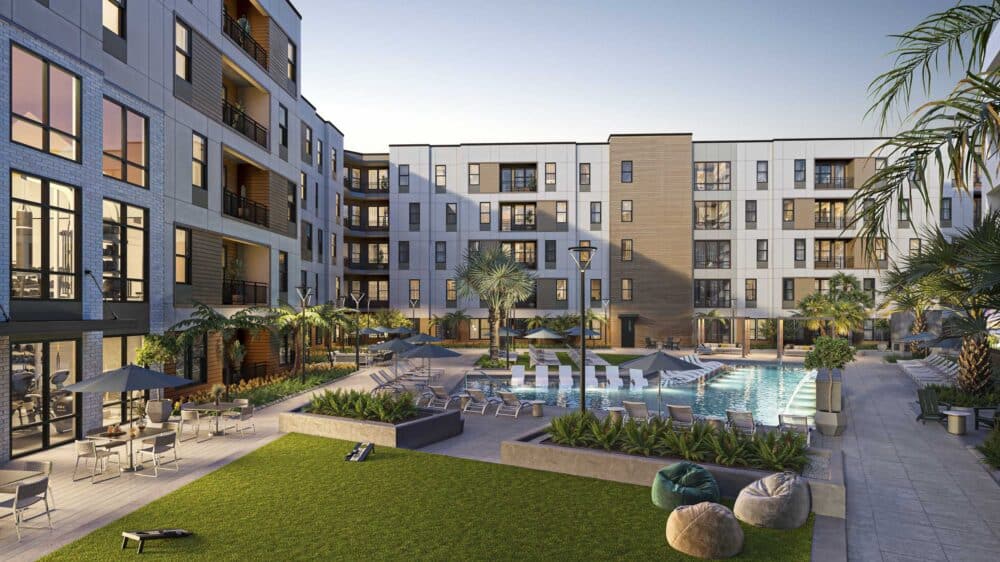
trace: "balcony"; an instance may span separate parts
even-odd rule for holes
[[[226,215],[243,220],[266,227],[268,226],[268,208],[261,204],[239,195],[228,191],[223,191],[223,211]]]
[[[819,229],[838,229],[842,230],[846,228],[847,222],[846,217],[840,216],[816,216],[814,223],[814,228]]]
[[[814,261],[814,269],[853,269],[855,266],[853,256],[821,256]]]
[[[236,106],[223,99],[222,104],[223,121],[226,125],[235,130],[264,148],[268,148],[268,129],[264,127],[245,112]]]
[[[372,263],[360,261],[353,261],[348,256],[342,259],[345,267],[353,270],[370,271],[376,271],[380,272],[389,270],[389,265],[387,262],[383,263]]]
[[[227,36],[239,46],[264,69],[268,69],[268,51],[254,39],[253,39],[248,31],[236,20],[231,17],[225,9],[223,9],[222,28],[223,34]]]
[[[389,228],[389,222],[373,224],[365,224],[359,221],[345,221],[344,226],[352,230],[363,232],[388,232]]]
[[[222,289],[222,305],[265,305],[269,304],[269,287],[267,283],[254,282],[237,279],[224,279]]]
[[[854,189],[854,177],[835,177],[827,175],[823,175],[817,174],[815,177],[815,189]]]
[[[502,232],[527,231],[535,231],[537,228],[536,224],[532,223],[528,224],[521,223],[521,224],[516,223],[502,222],[500,230]]]
[[[696,297],[694,301],[694,308],[730,308],[732,305],[732,299],[727,296],[722,296],[710,295],[708,296]]]

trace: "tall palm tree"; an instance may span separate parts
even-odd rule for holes
[[[803,318],[804,325],[807,329],[819,331],[820,335],[827,335],[827,321],[833,314],[832,307],[832,303],[826,295],[818,292],[812,292],[801,299],[798,303],[796,316]]]
[[[802,298],[798,304],[798,316],[803,317],[807,328],[820,331],[821,335],[832,335],[849,336],[863,326],[868,310],[872,305],[872,297],[864,292],[860,281],[853,275],[838,273],[830,278],[828,293],[814,292]]]
[[[490,326],[490,346],[489,351],[491,359],[496,359],[499,354],[499,334],[501,322],[504,314],[518,303],[531,297],[535,289],[535,276],[527,270],[499,245],[476,251],[466,251],[463,262],[454,270],[458,294],[464,298],[478,297],[485,304],[488,311],[488,322]]]
[[[277,333],[290,336],[295,346],[294,360],[292,370],[300,372],[300,380],[304,383],[305,375],[304,365],[305,359],[305,335],[311,328],[331,329],[331,325],[326,312],[326,305],[315,305],[297,309],[283,302],[278,306],[270,310],[269,320],[271,325]]]
[[[911,325],[910,334],[916,334],[927,331],[926,313],[933,302],[924,291],[919,290],[918,286],[911,281],[894,263],[883,275],[882,279],[885,286],[882,292],[885,298],[881,308],[890,313],[911,313],[914,318]],[[915,356],[919,356],[923,349],[917,342],[909,343],[909,350]]]
[[[464,322],[466,322],[472,318],[466,313],[464,309],[459,309],[445,314],[441,316],[433,315],[429,322],[429,327],[441,326],[447,335],[456,336],[460,325]]]
[[[874,251],[876,241],[887,236],[887,211],[911,191],[915,191],[929,208],[931,199],[926,178],[929,167],[944,179],[950,178],[955,188],[961,191],[970,191],[971,178],[984,177],[992,183],[987,161],[997,156],[1000,145],[1000,70],[984,69],[987,42],[1000,16],[1000,0],[994,0],[984,5],[960,5],[931,15],[911,30],[896,36],[895,67],[876,77],[868,87],[873,102],[867,113],[876,116],[881,127],[886,129],[898,109],[908,113],[915,78],[919,77],[918,91],[928,95],[935,75],[941,69],[962,68],[966,74],[946,98],[922,104],[911,113],[905,127],[876,149],[875,154],[888,159],[888,164],[876,171],[855,193],[851,203],[861,211],[852,218],[851,225],[858,226],[868,252]]]
[[[218,334],[221,339],[221,352],[223,371],[223,381],[228,396],[228,388],[232,383],[231,350],[240,330],[247,331],[253,336],[269,326],[267,317],[263,314],[264,310],[257,307],[244,308],[229,316],[225,315],[205,304],[196,302],[190,317],[175,324],[169,328],[169,332],[177,333],[177,342],[181,349],[194,343],[197,339],[210,334]]]
[[[536,315],[532,317],[525,320],[525,325],[527,329],[531,330],[535,330],[541,328],[548,327],[551,317],[548,313],[544,315]]]

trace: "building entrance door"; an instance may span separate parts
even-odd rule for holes
[[[629,348],[635,347],[635,317],[620,317],[621,324],[620,343],[620,347]]]

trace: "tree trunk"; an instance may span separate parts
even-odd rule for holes
[[[500,315],[495,309],[490,309],[488,315],[488,319],[490,327],[490,335],[489,354],[491,359],[495,360],[499,357]]]
[[[921,313],[915,313],[914,321],[911,330],[911,334],[916,334],[924,332],[926,329],[926,323],[924,315]],[[924,349],[918,342],[913,342],[909,344],[909,350],[914,357],[920,358],[925,355]]]
[[[977,396],[983,395],[989,388],[991,384],[990,350],[984,335],[979,334],[963,337],[959,360],[958,385],[964,391]]]

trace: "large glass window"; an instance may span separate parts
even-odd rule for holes
[[[524,267],[531,269],[535,269],[537,265],[537,243],[534,241],[518,241],[514,242],[502,242],[501,247],[505,251]]]
[[[201,337],[194,338],[192,342],[183,349],[175,360],[175,371],[177,376],[191,380],[196,384],[207,382],[207,352],[208,346],[207,339],[207,335],[203,334]]]
[[[103,27],[112,33],[123,38],[125,37],[125,0],[103,0],[103,6],[102,19]]]
[[[148,121],[146,117],[105,97],[103,101],[103,158],[102,167],[104,175],[142,187],[147,187],[148,165]]]
[[[185,24],[178,20],[175,23],[175,76],[190,83],[191,79],[191,35],[190,28]]]
[[[500,231],[535,230],[536,226],[536,203],[517,203],[515,204],[501,204],[501,218]]]
[[[175,230],[175,283],[182,284],[191,284],[191,231],[186,228],[177,227]]]
[[[702,308],[726,308],[730,307],[730,294],[731,281],[727,279],[696,279],[694,282],[694,306]]]
[[[501,183],[500,188],[501,192],[533,192],[537,190],[536,177],[537,169],[533,166],[503,166],[501,169]]]
[[[148,397],[148,392],[140,391],[134,391],[130,393],[107,392],[102,394],[102,405],[103,417],[102,426],[106,427],[112,424],[128,423],[132,419],[140,417],[135,414],[142,400]],[[103,371],[107,372],[135,362],[137,348],[141,347],[144,337],[141,335],[107,337],[103,338]]]
[[[77,399],[76,394],[63,388],[78,381],[77,341],[47,342],[12,343],[10,347],[10,456],[18,456],[74,440],[77,436]]]
[[[730,201],[697,201],[694,203],[695,213],[695,229],[702,230],[729,230],[731,225],[730,212]]]
[[[39,299],[68,300],[76,298],[77,272],[77,225],[79,205],[76,188],[15,171],[11,173],[11,299]]]
[[[695,190],[702,191],[728,191],[731,189],[730,176],[730,162],[727,161],[723,162],[695,162]]]
[[[103,290],[105,300],[115,301],[146,302],[145,278],[147,267],[147,211],[142,208],[111,200],[105,199],[103,203],[103,244],[102,249],[103,271]]]
[[[718,241],[714,240],[700,240],[694,242],[694,267],[700,269],[729,269],[731,266],[731,242],[727,240],[722,240]]]
[[[18,143],[73,161],[80,161],[81,129],[81,79],[76,75],[14,44],[11,48],[11,80],[9,85],[11,94],[11,141]]]
[[[192,135],[192,186],[198,188],[207,189],[207,147],[206,149],[207,142],[205,137],[195,132]]]
[[[474,318],[469,321],[470,333],[470,339],[477,340],[485,340],[490,339],[490,327],[488,319],[482,318]]]

